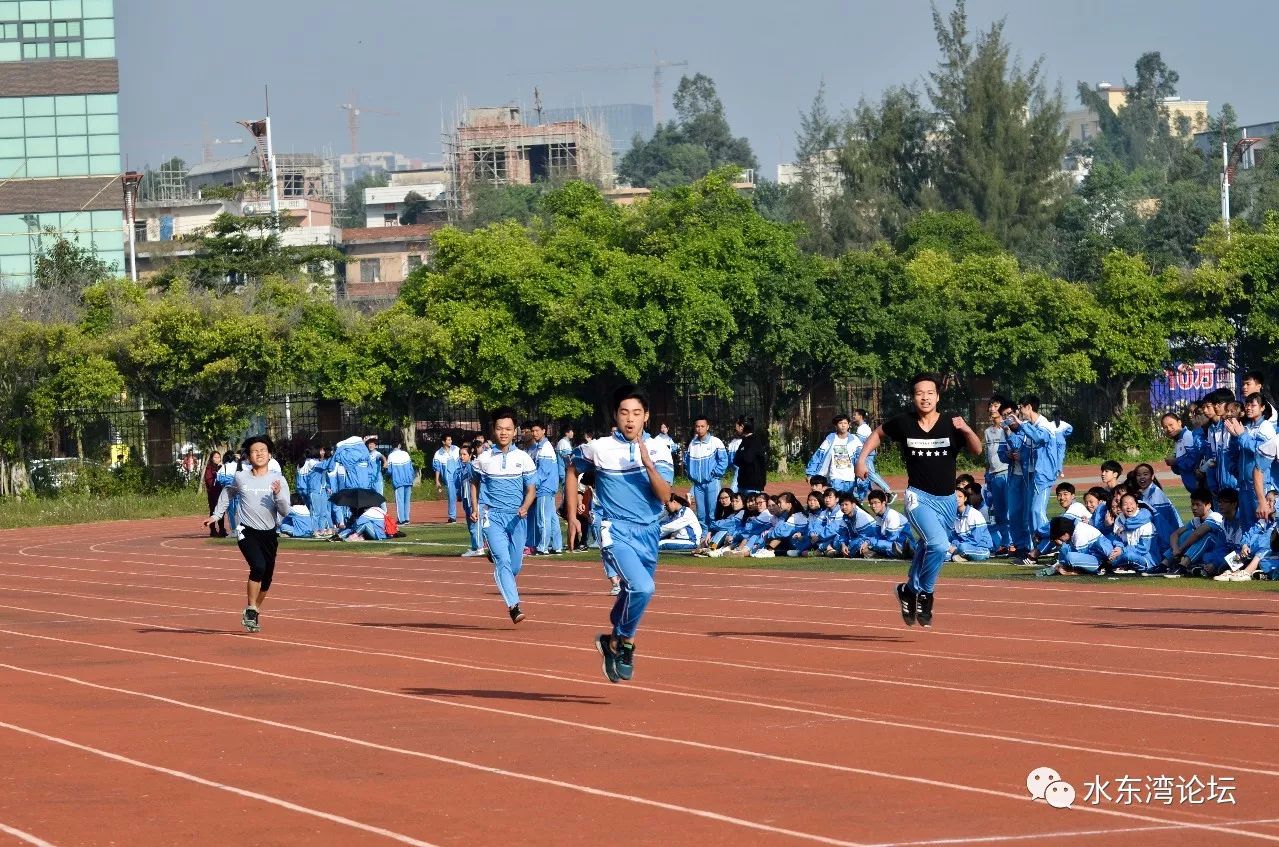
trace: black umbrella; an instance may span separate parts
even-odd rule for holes
[[[372,507],[385,505],[386,501],[384,496],[376,491],[364,488],[347,488],[333,493],[330,497],[330,502],[335,505],[347,507],[357,511]]]

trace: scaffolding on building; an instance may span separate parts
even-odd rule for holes
[[[581,180],[605,189],[612,186],[612,161],[611,144],[603,125],[589,115],[570,120],[549,123],[525,124],[520,106],[509,105],[500,107],[462,108],[462,117],[444,132],[443,147],[451,184],[446,196],[449,219],[455,221],[470,212],[472,191],[479,185],[503,186]]]
[[[154,192],[155,196],[147,199],[151,199],[168,202],[192,199],[194,195],[188,184],[188,169],[185,163],[179,159],[173,159],[160,166],[155,185]]]

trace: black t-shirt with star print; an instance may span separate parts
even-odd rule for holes
[[[916,412],[911,411],[896,416],[884,422],[882,428],[885,436],[901,445],[909,486],[936,496],[953,495],[955,489],[956,459],[967,439],[954,427],[949,417],[941,415],[929,431],[921,430]]]

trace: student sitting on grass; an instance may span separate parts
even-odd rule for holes
[[[658,543],[658,551],[673,552],[691,552],[697,549],[703,534],[701,524],[686,498],[672,492],[666,504],[666,514],[662,516],[659,527],[660,537]]]
[[[1053,518],[1050,524],[1050,537],[1059,547],[1057,562],[1038,571],[1037,576],[1082,573],[1097,575],[1110,561],[1115,545],[1090,523],[1085,521],[1076,521],[1064,515]]]
[[[892,558],[909,559],[913,555],[911,529],[908,521],[901,513],[889,508],[887,495],[873,490],[867,499],[874,517],[876,532],[862,543],[859,553],[863,558]]]
[[[1157,551],[1152,509],[1140,503],[1136,494],[1128,492],[1120,496],[1120,514],[1114,521],[1111,538],[1116,544],[1110,555],[1110,562],[1115,574],[1131,574],[1156,575],[1160,573],[1156,552]]]
[[[278,529],[279,534],[294,537],[311,537],[314,532],[314,525],[309,508],[306,503],[306,497],[301,493],[294,491],[290,497],[290,508],[287,515],[281,520]]]
[[[981,486],[974,482],[957,486],[955,493],[957,508],[956,517],[952,525],[951,544],[948,554],[949,560],[957,562],[984,561],[990,559],[993,543],[986,520],[977,504],[982,503]]]
[[[769,498],[764,492],[758,492],[753,499],[753,510],[748,508],[742,531],[734,540],[734,547],[730,550],[731,555],[748,556],[762,546],[764,537],[776,521],[769,509]]]
[[[386,528],[387,513],[383,507],[374,506],[366,509],[344,530],[332,536],[331,540],[357,541],[376,540],[385,540],[389,537]]]
[[[797,548],[796,555],[804,556],[827,555],[835,542],[843,516],[838,505],[838,493],[833,489],[827,489],[820,493],[813,491],[808,495],[806,512],[807,522],[806,534],[801,546]]]
[[[837,555],[842,558],[872,558],[865,555],[866,546],[873,537],[877,529],[875,520],[857,504],[854,493],[847,492],[840,495],[839,501],[842,517],[835,543]]]
[[[1237,538],[1231,538],[1231,519],[1225,517],[1226,531],[1225,547],[1212,553],[1205,565],[1205,573],[1217,581],[1247,581],[1256,575],[1273,555],[1271,551],[1273,534],[1279,526],[1274,512],[1276,493],[1273,489],[1266,493],[1266,501],[1270,508],[1271,517],[1258,519],[1247,531],[1239,534]],[[1219,504],[1224,517],[1235,505],[1227,501],[1226,494],[1234,491],[1227,489],[1219,493]],[[1272,560],[1270,570],[1274,569]]]
[[[721,510],[717,504],[717,514],[722,516],[713,519],[706,546],[701,555],[712,557],[719,557],[730,551],[737,538],[743,533],[748,509],[746,498],[739,492],[731,490],[728,506]]]
[[[1057,501],[1065,516],[1075,520],[1089,521],[1093,511],[1084,503],[1080,503],[1076,498],[1076,489],[1074,485],[1068,482],[1062,482],[1054,489]],[[1099,499],[1094,495],[1095,501]]]
[[[1202,569],[1207,555],[1217,549],[1225,546],[1225,529],[1223,516],[1212,509],[1212,494],[1205,488],[1195,490],[1191,497],[1192,520],[1173,532],[1169,542],[1169,551],[1160,564],[1166,569],[1177,568],[1191,573],[1196,568]]]
[[[768,558],[789,552],[792,545],[802,540],[805,534],[807,521],[798,499],[788,491],[777,495],[775,522],[764,536],[758,548],[752,552],[752,556],[758,558]]]

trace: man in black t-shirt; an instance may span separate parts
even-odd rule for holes
[[[919,375],[912,380],[913,409],[886,421],[872,433],[863,448],[854,471],[862,480],[868,476],[866,457],[877,449],[881,441],[887,438],[899,443],[907,470],[908,487],[903,498],[903,509],[917,537],[914,554],[907,581],[897,586],[896,591],[904,621],[909,625],[931,626],[935,583],[949,549],[948,532],[956,517],[955,487],[956,461],[960,449],[967,448],[974,456],[982,453],[982,442],[961,416],[942,418],[938,409],[940,379],[932,375]]]

